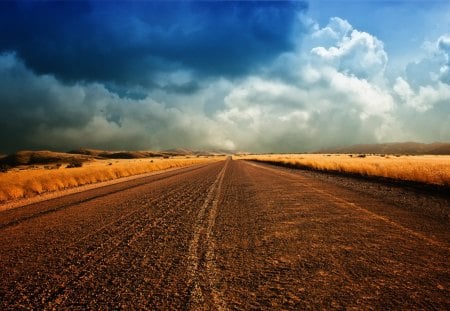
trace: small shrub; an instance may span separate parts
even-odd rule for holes
[[[0,172],[5,173],[11,168],[11,167],[5,164],[0,164]]]
[[[82,161],[75,159],[73,161],[72,159],[66,167],[67,168],[75,168],[82,167],[83,163]]]

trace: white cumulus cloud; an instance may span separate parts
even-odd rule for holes
[[[325,27],[316,31],[311,34],[311,44],[315,45],[311,50],[311,54],[318,58],[317,62],[327,64],[346,74],[352,74],[360,78],[371,79],[383,75],[388,58],[387,53],[385,52],[383,43],[375,37],[365,32],[356,30],[346,21],[336,17],[331,19],[330,23]]]

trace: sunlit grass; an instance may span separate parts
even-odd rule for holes
[[[32,167],[21,170],[14,170],[4,173],[0,173],[0,202],[26,197],[30,197],[44,193],[110,180],[166,169],[182,167],[224,159],[224,157],[196,158],[183,158],[158,159],[109,160],[98,160],[90,162],[85,162],[82,167],[68,168],[64,165],[58,168],[55,166],[46,166]]]
[[[356,174],[366,176],[375,176],[407,181],[413,181],[431,184],[450,186],[450,156],[415,156],[371,155],[349,155],[335,154],[331,155],[319,154],[298,154],[284,155],[252,155],[236,157],[242,159],[253,159],[281,164],[314,169],[317,170]]]

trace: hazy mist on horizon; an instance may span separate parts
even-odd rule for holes
[[[312,1],[137,1],[130,2],[104,1],[9,1],[0,3],[0,154],[25,149],[71,150],[79,147],[124,150],[156,150],[176,148],[242,150],[253,152],[288,152],[317,150],[329,147],[366,143],[401,141],[450,141],[450,1],[388,1],[316,0]]]

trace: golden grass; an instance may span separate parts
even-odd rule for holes
[[[209,158],[182,158],[160,159],[106,160],[100,160],[84,163],[83,167],[75,168],[65,168],[65,165],[58,169],[46,169],[42,166],[34,169],[29,168],[24,170],[13,170],[6,173],[0,173],[0,202],[21,198],[34,196],[40,194],[94,183],[166,169],[183,167],[198,164],[216,161],[224,159],[224,157],[213,157]]]
[[[366,176],[372,176],[389,178],[398,180],[411,181],[440,185],[450,186],[450,156],[383,156],[367,155],[367,156],[332,154],[334,155],[314,154],[300,154],[286,155],[252,155],[236,157],[242,159],[253,159],[284,164],[288,164],[300,167],[306,167],[317,170],[356,174]]]

